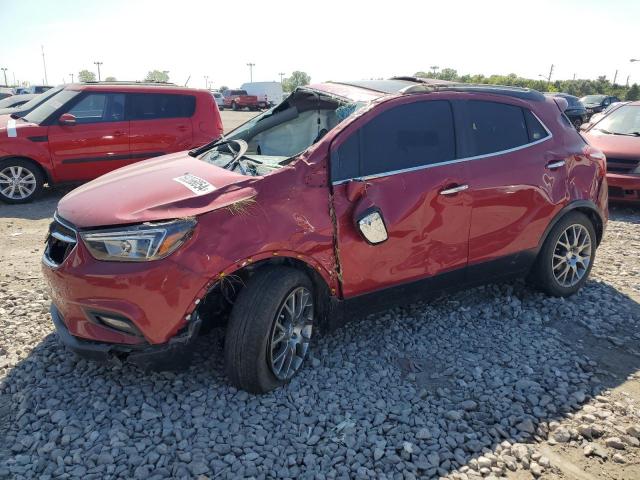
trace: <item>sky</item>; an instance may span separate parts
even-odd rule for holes
[[[7,67],[7,78],[39,84],[44,80],[41,46],[44,46],[48,84],[66,83],[83,68],[96,72],[95,61],[102,62],[101,77],[114,76],[119,80],[142,80],[151,69],[168,70],[172,82],[203,88],[207,75],[212,86],[237,87],[251,78],[247,63],[253,63],[253,81],[279,81],[279,72],[306,71],[315,83],[328,80],[353,80],[413,74],[434,65],[455,68],[459,73],[514,74],[530,78],[548,75],[551,64],[555,65],[552,79],[593,78],[605,74],[610,81],[618,69],[618,83],[640,82],[640,62],[630,63],[630,58],[640,58],[640,0],[566,0],[504,1],[492,0],[412,1],[346,0],[298,1],[252,0],[221,2],[210,0],[151,1],[141,0],[0,0],[0,31],[4,34],[0,47],[0,67]]]

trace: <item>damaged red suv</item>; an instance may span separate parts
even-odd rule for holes
[[[439,291],[524,275],[549,295],[570,296],[586,282],[608,218],[604,155],[587,144],[562,114],[565,103],[522,88],[426,83],[402,76],[391,80],[319,84],[296,89],[284,102],[236,129],[228,137],[194,150],[149,160],[105,175],[69,193],[60,201],[43,256],[43,269],[51,291],[53,320],[63,343],[80,354],[96,359],[123,358],[140,365],[171,366],[187,357],[194,338],[207,327],[226,326],[225,361],[229,381],[251,392],[265,392],[285,383],[302,367],[314,330],[338,325],[348,313],[378,310],[392,303],[415,301]]]

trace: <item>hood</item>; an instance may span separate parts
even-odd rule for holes
[[[22,119],[14,119],[8,114],[0,115],[0,141],[7,138],[12,138],[20,136],[20,131],[31,128],[35,127],[39,127],[39,125],[32,123],[27,122]]]
[[[255,184],[260,181],[259,177],[246,176],[223,169],[189,156],[186,151],[137,163],[111,172],[74,190],[61,199],[58,206],[58,215],[79,227],[103,226],[171,219],[197,215],[229,205],[256,195]]]
[[[602,134],[594,131],[590,131],[585,134],[585,137],[591,145],[602,151],[607,157],[616,158],[627,158],[636,159],[640,158],[640,137],[635,137],[618,135]]]

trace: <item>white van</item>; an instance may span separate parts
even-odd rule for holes
[[[265,100],[269,106],[273,106],[280,103],[283,97],[283,92],[281,83],[276,81],[270,82],[257,82],[245,83],[240,87],[244,90],[246,90],[248,94],[257,96],[259,101]]]

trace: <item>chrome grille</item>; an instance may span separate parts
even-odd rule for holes
[[[43,259],[45,263],[52,267],[57,267],[67,258],[77,243],[77,231],[69,224],[55,215],[53,221],[50,225],[48,234],[46,240],[46,245]]]
[[[640,159],[631,159],[615,158],[607,157],[607,171],[613,173],[633,173],[640,163]]]

